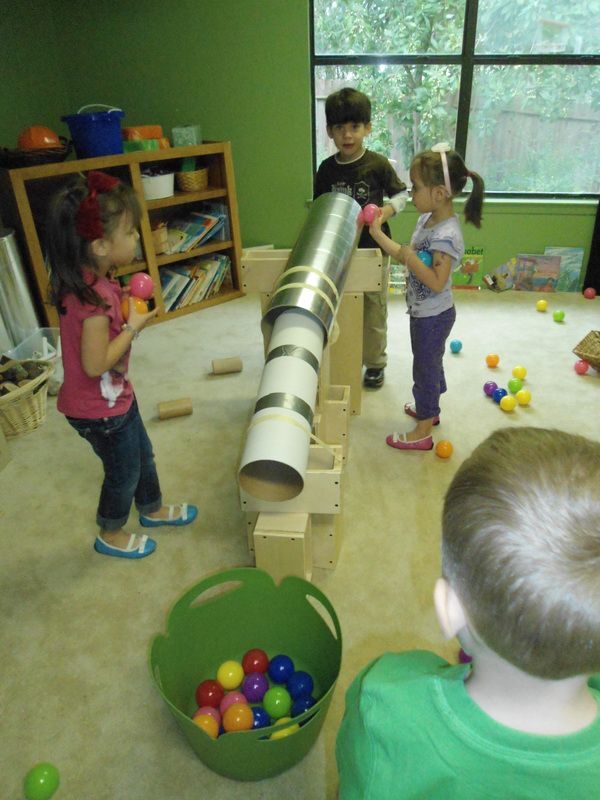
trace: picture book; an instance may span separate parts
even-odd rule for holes
[[[556,292],[560,270],[560,257],[556,256],[536,254],[518,254],[515,268],[514,285],[515,290],[546,292]]]
[[[465,250],[465,254],[461,262],[455,269],[452,275],[452,280],[453,288],[472,288],[479,287],[483,284],[484,268],[484,253],[483,248],[470,247]]]
[[[189,251],[212,238],[224,224],[224,217],[193,211],[185,217],[173,220],[169,222],[167,230],[168,253],[172,254]]]
[[[513,288],[517,261],[516,257],[513,257],[485,276],[487,285],[493,290],[498,292],[507,290]]]
[[[547,246],[545,249],[545,255],[560,257],[560,268],[558,281],[556,291],[574,292],[578,292],[581,286],[584,249],[580,247],[569,247]]]
[[[160,268],[160,277],[162,296],[166,311],[172,310],[180,294],[188,284],[189,279],[189,275],[180,270],[167,267]]]
[[[226,254],[215,253],[211,255],[184,262],[176,267],[166,268],[161,268],[161,285],[164,274],[165,282],[170,278],[169,273],[176,273],[182,280],[167,284],[167,288],[163,290],[163,298],[166,310],[175,310],[211,297],[218,293],[225,279],[230,273],[231,260]]]

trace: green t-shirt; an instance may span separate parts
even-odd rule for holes
[[[339,800],[556,800],[589,800],[600,796],[600,713],[593,723],[580,732],[563,736],[543,736],[519,732],[495,722],[472,701],[463,683],[469,666],[451,665],[435,654],[423,650],[397,654],[387,653],[373,662],[356,677],[346,694],[346,711],[335,743],[340,780]],[[590,682],[590,689],[600,705],[600,679],[596,675]]]

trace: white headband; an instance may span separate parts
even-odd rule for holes
[[[449,197],[452,197],[452,191],[446,153],[452,150],[447,142],[440,142],[432,146],[431,151],[440,154],[443,170],[445,187],[448,193]]]

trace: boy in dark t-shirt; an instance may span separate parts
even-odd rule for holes
[[[363,208],[368,204],[374,204],[381,208],[381,214],[384,220],[384,229],[389,234],[388,218],[404,208],[406,201],[406,185],[400,181],[388,159],[363,147],[363,140],[371,131],[371,103],[366,95],[354,89],[346,88],[327,96],[325,108],[328,134],[338,148],[338,152],[321,163],[316,174],[314,188],[314,199],[327,192],[341,192],[354,198]],[[388,258],[381,291],[364,293],[363,352],[363,363],[365,367],[364,385],[369,388],[379,388],[383,383],[386,363],[387,327],[387,288]],[[374,248],[378,246],[371,237],[365,225],[359,243],[360,248]]]

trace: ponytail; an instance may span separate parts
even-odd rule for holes
[[[467,171],[468,178],[471,178],[473,185],[471,192],[468,197],[464,207],[464,213],[466,222],[473,224],[477,228],[481,228],[482,209],[483,205],[485,184],[483,178],[476,172]]]

